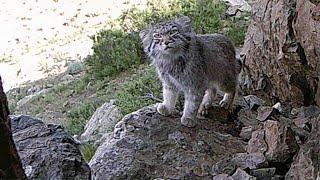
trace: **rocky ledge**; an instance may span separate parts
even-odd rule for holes
[[[319,128],[320,116],[320,110],[317,106],[304,107],[295,109],[291,112],[283,111],[279,102],[275,107],[263,106],[263,102],[251,106],[253,101],[243,106],[241,110],[232,116],[228,115],[216,106],[209,110],[208,118],[199,119],[195,128],[186,128],[180,124],[179,116],[164,117],[158,114],[154,105],[146,107],[125,116],[115,127],[113,133],[105,133],[103,140],[89,164],[92,170],[92,179],[226,179],[230,180],[255,179],[309,179],[315,179],[320,178],[319,172],[320,132]]]
[[[11,118],[13,137],[16,146],[22,162],[22,164],[28,179],[90,179],[91,174],[89,166],[84,160],[79,150],[78,145],[71,136],[66,133],[61,126],[53,125],[51,124],[47,125],[37,119],[22,115]]]
[[[99,148],[89,164],[92,169],[94,179],[139,179],[162,178],[168,179],[201,178],[212,178],[212,165],[220,159],[245,151],[246,142],[225,132],[231,128],[226,125],[209,119],[199,120],[198,125],[194,128],[188,128],[181,125],[178,117],[166,117],[159,115],[156,111],[155,106],[150,106],[141,109],[124,117],[115,127],[114,131]]]

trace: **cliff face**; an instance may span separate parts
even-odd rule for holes
[[[5,93],[3,92],[3,88],[1,79],[1,75],[0,77],[0,140],[1,138],[0,145],[1,148],[0,153],[1,160],[0,165],[0,179],[26,179],[26,176],[23,171],[19,156],[13,141],[11,127],[11,123],[9,117],[9,113],[7,99]]]
[[[248,29],[242,55],[245,67],[245,71],[241,77],[241,84],[245,90],[256,93],[260,93],[272,98],[276,101],[288,102],[294,106],[315,104],[320,105],[320,87],[319,83],[320,73],[320,15],[319,11],[320,7],[319,1],[301,0],[261,0],[252,7],[252,19]]]

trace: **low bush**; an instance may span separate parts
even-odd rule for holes
[[[137,34],[128,34],[120,30],[105,30],[100,32],[96,35],[92,37],[94,44],[92,48],[93,50],[93,54],[88,56],[85,62],[88,67],[88,72],[93,75],[97,79],[103,79],[107,77],[113,76],[120,72],[133,67],[136,67],[136,65],[141,64],[141,60],[139,56],[141,53],[140,43],[139,38]]]

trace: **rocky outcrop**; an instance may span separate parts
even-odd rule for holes
[[[83,142],[94,142],[99,141],[101,137],[102,138],[104,134],[108,132],[112,132],[114,127],[116,124],[123,116],[119,109],[112,103],[106,103],[101,106],[101,107],[97,109],[85,126],[84,133],[80,136],[80,140]]]
[[[245,90],[257,94],[268,97],[272,97],[274,101],[287,102],[296,107],[303,105],[310,105],[316,103],[320,106],[320,86],[319,82],[320,74],[320,45],[319,41],[320,37],[320,29],[319,6],[318,1],[304,0],[262,0],[256,1],[252,11],[252,20],[247,32],[244,46],[242,56],[244,63],[244,71],[241,76],[241,84]]]
[[[154,106],[150,106],[125,116],[116,126],[112,137],[107,138],[105,142],[98,148],[96,153],[89,164],[92,170],[94,179],[145,179],[160,178],[169,179],[198,178],[209,179],[213,177],[212,166],[221,159],[226,158],[234,154],[244,152],[246,143],[241,139],[226,133],[225,129],[231,129],[233,128],[214,120],[206,119],[199,120],[196,128],[189,128],[182,126],[178,117],[165,117],[158,114]],[[244,160],[236,165],[246,166],[246,162],[250,163],[251,156],[241,155],[234,158]]]
[[[286,175],[286,179],[290,179],[297,180],[302,179],[311,180],[316,179],[316,180],[320,179],[320,115],[318,118],[314,118],[312,122],[312,131],[307,140],[300,149],[294,161],[291,165],[291,167]]]
[[[77,144],[70,135],[69,135],[63,130],[61,126],[53,125],[52,124],[46,125],[41,121],[24,115],[21,116],[13,117],[11,121],[14,140],[28,179],[90,179],[90,169],[82,157]]]
[[[209,108],[207,118],[199,119],[195,128],[189,128],[182,126],[179,120],[179,115],[165,117],[157,113],[155,106],[145,107],[124,117],[115,127],[113,133],[105,133],[101,139],[101,144],[89,164],[92,170],[93,179],[216,179],[225,179],[229,180],[236,179],[274,179],[295,178],[300,179],[317,178],[319,171],[319,125],[315,124],[320,122],[320,110],[317,106],[303,107],[288,111],[287,107],[273,106],[265,106],[259,103],[258,108],[252,108],[256,101],[250,101],[246,100],[241,105],[237,103],[242,102],[237,100],[236,105],[235,112],[228,114],[221,108],[214,106]],[[303,119],[304,126],[297,126],[295,121],[298,117]],[[239,111],[238,106],[244,108]],[[258,116],[265,117],[260,119]]]

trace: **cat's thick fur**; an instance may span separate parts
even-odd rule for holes
[[[198,35],[192,32],[189,18],[185,16],[171,21],[161,22],[140,32],[140,37],[142,41],[145,51],[152,60],[154,65],[163,85],[163,103],[158,104],[157,111],[163,115],[171,115],[175,110],[175,105],[180,92],[184,92],[185,99],[183,115],[181,119],[181,123],[192,128],[195,124],[196,115],[203,112],[212,102],[212,100],[216,93],[216,89],[218,88],[225,93],[220,105],[229,109],[232,105],[236,90],[237,82],[237,78],[239,71],[239,65],[235,56],[235,49],[232,43],[225,36],[218,34],[212,34]]]

